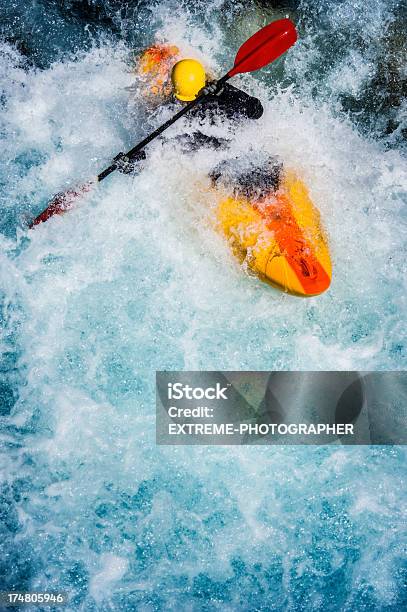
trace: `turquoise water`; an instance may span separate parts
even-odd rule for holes
[[[113,2],[95,3],[101,10],[87,29],[73,6],[45,2],[29,13],[23,4],[3,5],[8,40],[1,45],[0,75],[2,84],[0,201],[2,209],[1,237],[2,339],[1,392],[2,432],[1,560],[7,589],[64,589],[72,594],[71,609],[96,610],[343,610],[397,610],[403,608],[403,519],[405,456],[403,448],[168,448],[155,446],[154,379],[155,369],[405,369],[405,206],[406,164],[403,156],[402,107],[387,104],[391,84],[377,78],[390,55],[396,70],[400,59],[396,33],[400,17],[396,2],[359,2],[302,4],[289,14],[300,23],[301,43],[274,67],[236,82],[261,98],[266,110],[260,122],[238,128],[231,154],[277,154],[304,178],[321,213],[330,238],[334,268],[332,288],[323,296],[305,301],[280,294],[256,280],[236,262],[210,222],[215,201],[207,176],[225,153],[202,150],[188,156],[171,144],[153,144],[144,170],[135,177],[114,175],[85,197],[77,209],[28,233],[26,225],[55,192],[89,179],[166,115],[160,110],[148,119],[134,83],[133,53],[155,39],[177,43],[184,52],[204,58],[209,67],[220,74],[247,33],[288,10],[265,12],[217,2],[186,5],[175,14],[172,3],[130,5],[124,15]],[[220,136],[229,136],[227,125],[203,125],[202,130]],[[12,36],[26,40],[25,56],[17,50]],[[50,19],[56,35],[47,43]],[[171,132],[182,134],[186,124],[179,124]]]

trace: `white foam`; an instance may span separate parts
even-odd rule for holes
[[[126,572],[128,567],[128,563],[127,559],[111,554],[102,554],[100,560],[101,569],[92,578],[89,586],[91,594],[95,601],[99,602],[103,600],[104,596],[110,592],[115,582],[120,581]]]

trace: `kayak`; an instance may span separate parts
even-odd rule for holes
[[[307,188],[294,171],[284,171],[277,190],[273,189],[257,198],[238,191],[230,196],[223,197],[217,193],[218,202],[215,209],[216,225],[226,238],[241,263],[245,262],[250,269],[261,279],[279,290],[295,296],[308,297],[319,295],[329,288],[332,276],[332,268],[327,237],[321,223],[319,212],[311,200]]]

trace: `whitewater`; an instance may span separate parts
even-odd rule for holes
[[[223,124],[199,126],[205,133],[234,139],[227,157],[277,155],[304,180],[320,213],[332,247],[333,281],[327,294],[306,300],[285,295],[262,283],[237,261],[213,224],[216,199],[208,175],[227,153],[205,149],[188,154],[168,140],[152,142],[140,173],[130,176],[115,173],[82,198],[75,209],[29,231],[27,226],[54,194],[87,181],[166,118],[171,109],[148,112],[135,84],[136,53],[152,42],[169,42],[200,59],[219,76],[232,65],[235,51],[246,35],[281,13],[249,10],[249,19],[222,16],[222,2],[198,4],[174,15],[172,2],[158,3],[152,20],[125,20],[111,9],[122,36],[86,34],[86,45],[75,39],[75,48],[33,66],[12,41],[4,40],[0,45],[1,133],[0,203],[1,207],[0,268],[2,306],[1,373],[1,502],[3,587],[24,590],[63,590],[72,594],[69,609],[92,610],[356,610],[396,610],[402,607],[405,450],[401,447],[291,447],[156,447],[155,442],[155,370],[398,370],[406,367],[406,164],[398,133],[383,139],[356,124],[352,115],[339,109],[340,95],[359,95],[375,68],[374,40],[380,45],[381,21],[391,21],[397,2],[339,2],[323,23],[327,33],[363,22],[369,46],[365,56],[357,45],[325,65],[314,26],[304,18],[299,43],[284,59],[261,73],[236,78],[234,84],[259,97],[266,111],[259,121],[239,126],[233,133]],[[186,133],[187,119],[171,127],[171,137]],[[309,4],[301,3],[296,16],[309,15]]]

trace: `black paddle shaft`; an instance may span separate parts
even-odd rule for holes
[[[98,182],[102,181],[106,177],[117,169],[119,160],[130,160],[136,156],[139,151],[140,151],[148,144],[162,133],[180,118],[186,114],[199,103],[200,103],[208,96],[208,92],[204,89],[200,95],[177,113],[171,118],[126,153],[125,154],[121,153],[116,157],[114,163],[100,173],[97,178]],[[227,73],[225,76],[218,80],[216,84],[217,88],[221,86],[230,78]]]

